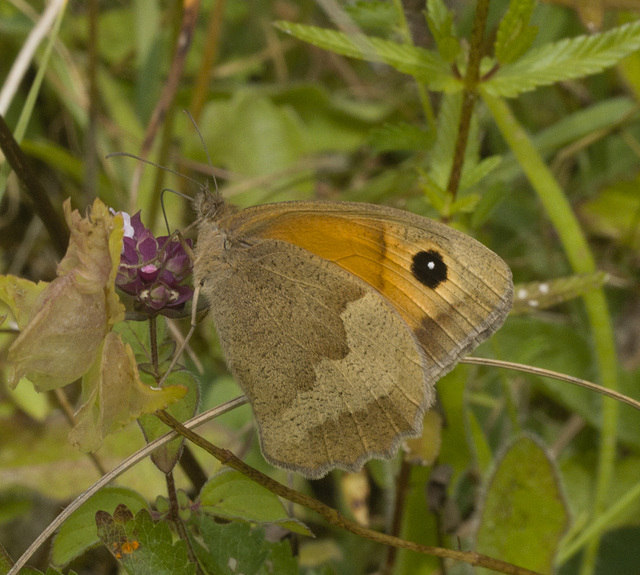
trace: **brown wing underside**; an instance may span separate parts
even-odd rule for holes
[[[396,311],[375,291],[337,266],[288,243],[267,239],[247,248],[233,250],[219,272],[208,277],[203,287],[229,367],[251,402],[258,425],[263,455],[274,465],[295,470],[308,477],[320,477],[334,467],[355,470],[371,457],[390,457],[403,437],[418,435],[421,431],[423,411],[433,403],[434,389],[426,379],[425,359],[411,332]]]
[[[275,203],[276,210],[267,205],[245,210],[239,214],[237,230],[242,236],[278,239],[297,245],[339,266],[373,287],[394,306],[411,328],[431,362],[430,377],[438,377],[448,370],[452,364],[487,338],[502,324],[511,307],[513,289],[510,270],[501,258],[473,238],[440,223],[395,209],[364,204],[308,202]],[[447,273],[446,280],[431,288],[421,282],[412,269],[414,258],[420,252],[440,254]]]

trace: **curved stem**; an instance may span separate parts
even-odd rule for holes
[[[101,489],[129,469],[150,455],[153,451],[175,439],[179,436],[174,430],[149,443],[123,461],[81,494],[58,515],[34,541],[10,569],[7,575],[18,575],[20,570],[25,566],[27,562],[45,542],[48,538],[52,536],[73,513]],[[192,429],[199,426],[212,419],[246,403],[246,396],[240,396],[214,409],[208,411],[193,418],[184,424],[185,428]]]
[[[160,420],[206,451],[225,465],[240,472],[278,496],[303,506],[317,513],[330,523],[335,526],[380,544],[406,549],[416,552],[468,563],[475,566],[485,567],[499,572],[517,575],[536,575],[533,571],[490,557],[474,552],[466,552],[419,544],[375,531],[369,529],[343,516],[336,510],[312,497],[289,488],[241,461],[230,451],[216,446],[194,432],[188,429],[180,422],[165,411],[158,411],[156,414]]]

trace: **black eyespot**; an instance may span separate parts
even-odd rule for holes
[[[434,250],[428,251],[421,251],[414,255],[411,270],[416,279],[429,288],[434,289],[447,280],[447,267],[443,260],[442,254]]]

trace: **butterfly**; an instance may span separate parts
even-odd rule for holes
[[[335,468],[356,472],[368,459],[393,457],[404,438],[421,435],[423,415],[435,402],[435,382],[503,324],[514,298],[511,270],[499,256],[471,237],[444,224],[397,209],[372,204],[316,201],[272,203],[240,210],[226,203],[218,192],[203,191],[193,200],[199,223],[194,265],[194,280],[207,301],[228,366],[253,408],[263,457],[273,465],[298,472],[308,478],[319,478]]]

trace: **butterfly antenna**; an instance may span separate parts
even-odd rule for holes
[[[191,202],[194,199],[176,190],[170,188],[166,188],[161,191],[160,196],[161,207],[166,227],[168,234],[171,234],[171,232],[165,207],[164,200],[164,196],[165,192],[172,193],[181,197]]]
[[[192,123],[196,131],[201,142],[207,158],[208,164],[210,168],[215,190],[217,192],[219,191],[216,177],[214,171],[213,165],[210,157],[209,152],[201,132],[195,120],[188,110],[183,110],[187,115]]]
[[[146,164],[153,166],[166,172],[170,173],[187,180],[193,183],[200,188],[202,187],[202,183],[187,175],[179,172],[170,168],[163,166],[152,161],[135,155],[127,152],[114,152],[107,155],[106,158],[107,159],[118,156],[124,157],[128,157],[139,161]]]

